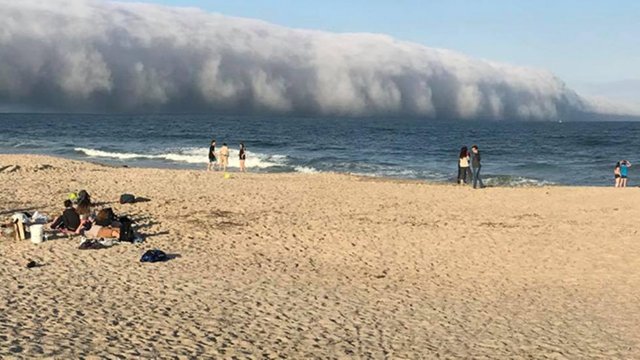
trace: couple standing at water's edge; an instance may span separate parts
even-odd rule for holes
[[[216,153],[216,141],[214,138],[211,142],[208,154],[209,161],[207,169],[209,172],[219,166],[225,173],[229,164],[229,156],[230,154],[229,149],[226,143],[223,143],[222,147],[218,153]],[[246,148],[244,143],[240,143],[239,154],[239,166],[241,173],[246,171],[245,163],[246,159]]]
[[[468,179],[473,181],[473,188],[483,188],[484,186],[480,175],[481,165],[481,157],[479,149],[477,145],[473,145],[471,149],[471,153],[469,152],[467,147],[465,146],[461,148],[459,156],[458,169],[458,184],[464,184],[468,183]]]

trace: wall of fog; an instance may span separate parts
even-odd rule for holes
[[[254,20],[229,17],[193,9],[89,0],[0,0],[0,103],[68,111],[127,112],[169,111],[186,112],[212,111],[242,113],[359,116],[419,116],[448,119],[554,119],[576,112],[593,110],[591,105],[549,72],[470,58],[455,52],[427,47],[376,34],[342,34],[286,28]]]

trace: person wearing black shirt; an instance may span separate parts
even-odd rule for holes
[[[479,150],[477,145],[472,145],[472,157],[473,179],[473,189],[477,188],[478,184],[480,188],[484,187],[482,180],[480,176],[481,164],[481,158]]]
[[[71,200],[65,200],[64,204],[65,208],[62,215],[53,222],[51,226],[52,229],[62,229],[70,231],[76,231],[79,227],[81,223],[80,217],[74,208]]]
[[[207,170],[210,171],[216,167],[217,165],[217,160],[215,151],[216,141],[215,139],[211,141],[211,142],[208,154],[208,157],[209,161]]]

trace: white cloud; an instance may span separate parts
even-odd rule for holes
[[[450,118],[524,119],[552,119],[567,113],[601,109],[575,94],[549,72],[472,59],[451,51],[430,48],[375,34],[343,34],[291,29],[254,20],[229,17],[189,8],[175,8],[146,4],[119,3],[95,0],[0,0],[0,102],[21,104],[65,110],[156,111],[217,111],[291,113],[326,115],[403,115]]]

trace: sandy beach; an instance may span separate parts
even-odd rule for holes
[[[640,358],[640,237],[635,220],[640,216],[640,193],[638,189],[558,187],[473,189],[458,186],[363,178],[334,174],[237,174],[227,180],[218,172],[111,167],[42,156],[1,155],[0,166],[19,165],[15,172],[0,172],[0,220],[21,209],[57,216],[68,193],[86,188],[95,200],[135,219],[144,244],[124,244],[102,250],[78,250],[79,238],[51,240],[39,245],[3,237],[0,244],[0,358],[199,358],[319,359],[530,358]],[[177,257],[165,263],[145,264],[138,262],[145,249],[159,248]],[[151,199],[143,203],[121,205],[116,202],[122,192]],[[26,269],[27,260],[36,260],[44,266]]]

